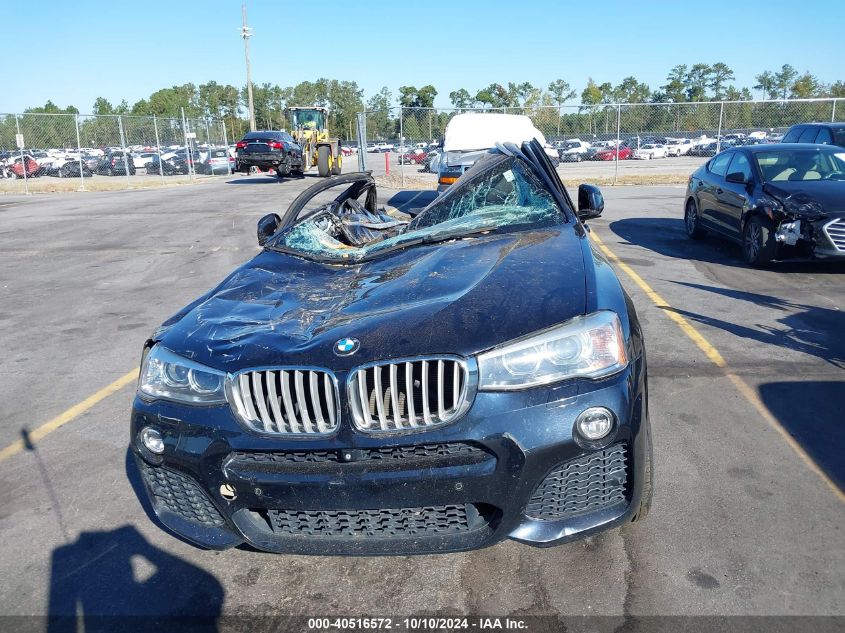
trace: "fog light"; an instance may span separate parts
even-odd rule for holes
[[[592,407],[582,412],[576,421],[576,426],[580,434],[585,438],[589,440],[599,440],[607,436],[613,428],[614,414],[606,408],[600,407]]]
[[[151,452],[158,455],[164,453],[164,442],[160,432],[150,427],[145,427],[140,434],[141,440],[144,446]]]

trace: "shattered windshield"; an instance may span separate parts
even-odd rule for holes
[[[434,201],[413,220],[400,213],[366,208],[361,202],[351,199],[338,204],[327,204],[281,233],[270,247],[321,259],[343,261],[357,261],[373,257],[388,251],[413,245],[437,242],[488,232],[545,226],[565,222],[567,218],[546,188],[523,160],[492,152],[487,154],[472,167],[456,185]]]

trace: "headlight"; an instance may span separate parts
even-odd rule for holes
[[[142,365],[138,389],[142,395],[191,404],[209,405],[214,404],[221,404],[226,401],[224,387],[226,374],[181,357],[159,345],[155,345],[148,353]]]
[[[488,391],[521,389],[555,382],[574,377],[597,378],[613,374],[625,368],[628,362],[623,332],[617,314],[608,310],[581,317],[577,317],[561,325],[511,342],[478,356],[479,378],[479,389]]]

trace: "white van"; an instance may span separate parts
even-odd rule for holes
[[[487,113],[462,113],[454,116],[449,122],[445,131],[443,152],[432,160],[431,171],[438,173],[438,191],[443,191],[451,185],[487,151],[499,143],[511,142],[518,145],[536,138],[544,148],[548,146],[545,137],[533,124],[529,117],[522,115]],[[557,152],[549,147],[549,157],[557,159]]]

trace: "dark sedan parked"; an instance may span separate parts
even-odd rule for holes
[[[431,165],[434,158],[440,154],[440,150],[432,150],[426,154],[422,163],[423,167],[420,171],[430,173],[431,171]]]
[[[236,171],[249,172],[253,166],[263,170],[275,169],[279,178],[292,174],[301,175],[303,171],[302,149],[288,133],[279,131],[257,131],[248,133],[236,145]]]
[[[73,177],[91,177],[94,175],[92,171],[84,160],[75,159],[66,161],[57,167],[44,168],[44,175],[68,178]]]
[[[845,148],[845,123],[828,122],[830,123],[814,123],[798,124],[791,127],[784,136],[782,140],[783,143],[803,143],[826,144],[834,145]]]
[[[703,156],[701,157],[715,156],[720,145],[716,142],[712,142],[707,144],[694,147],[690,149],[687,155],[690,156]]]
[[[82,158],[83,162],[92,172],[96,171],[98,165],[100,161],[100,157],[93,155],[84,155]]]
[[[147,174],[168,175],[178,175],[182,174],[186,175],[190,173],[190,168],[188,162],[185,158],[186,154],[175,155],[168,159],[160,160],[159,155],[153,155],[151,159],[145,165]]]
[[[133,158],[130,154],[125,154],[121,151],[116,151],[105,154],[100,160],[95,170],[97,174],[113,176],[120,175],[126,175],[128,170],[129,175],[135,175],[136,169]]]
[[[303,192],[281,217],[270,213],[257,223],[261,253],[163,324],[145,345],[138,390],[131,416],[130,443],[157,517],[170,529],[207,548],[226,548],[244,542],[262,550],[316,554],[419,553],[474,549],[508,538],[539,546],[555,545],[644,518],[650,504],[652,477],[645,348],[635,309],[609,264],[593,249],[582,221],[600,215],[604,201],[595,186],[580,186],[577,211],[539,142],[490,150],[448,190],[413,219],[379,210],[374,180],[367,172],[324,179]]]
[[[745,260],[754,266],[764,266],[773,260],[792,256],[837,259],[845,259],[845,152],[839,148],[805,144],[768,144],[734,148],[719,154],[693,173],[689,180],[685,200],[685,227],[690,238],[701,239],[709,230],[740,243]]]

